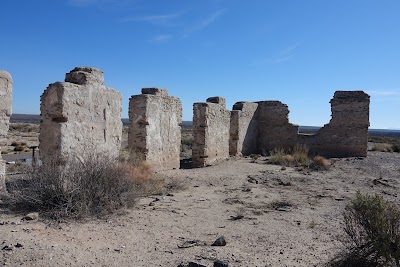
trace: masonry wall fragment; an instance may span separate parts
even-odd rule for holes
[[[12,87],[13,81],[11,75],[7,72],[3,70],[0,70],[0,140],[3,144],[7,135],[9,128],[9,122],[12,111]],[[5,163],[0,154],[0,192],[6,191],[5,180],[5,174],[6,170]]]
[[[146,162],[150,164],[154,169],[159,170],[175,169],[180,167],[181,126],[182,120],[182,105],[180,100],[175,97],[169,96],[167,90],[158,88],[143,88],[141,95],[131,96],[129,104],[129,117],[131,124],[128,139],[128,143],[130,151],[140,157]]]
[[[192,163],[193,167],[202,167],[214,164],[229,157],[230,122],[230,112],[226,108],[225,98],[220,97],[212,97],[207,99],[207,103],[194,103],[193,108],[194,112],[193,121],[193,136],[192,159]]]
[[[122,124],[121,120],[122,104],[122,97],[120,93],[113,89],[106,87],[104,84],[103,72],[99,69],[88,67],[77,67],[70,72],[66,74],[65,82],[57,82],[49,85],[41,97],[41,112],[42,120],[40,125],[39,146],[41,159],[45,162],[51,159],[67,159],[71,157],[76,157],[82,160],[86,154],[99,154],[103,153],[111,157],[116,158],[119,154],[122,136]]]
[[[369,118],[370,96],[362,91],[336,91],[333,98],[330,102],[331,103],[332,117],[329,123],[325,125],[314,135],[299,135],[299,142],[307,145],[312,153],[322,155],[328,157],[366,157],[367,153]]]
[[[258,104],[257,114],[256,115],[258,123],[258,136],[257,141],[258,153],[267,153],[276,148],[291,149],[297,144],[298,125],[296,125],[289,123],[288,115],[289,113],[288,106],[278,101],[259,101]]]
[[[256,118],[256,112],[258,107],[258,103],[248,102],[238,102],[235,103],[231,112],[230,127],[230,139],[229,154],[233,156],[237,156],[248,155],[258,152],[257,146],[258,128],[258,122]]]

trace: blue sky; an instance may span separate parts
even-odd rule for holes
[[[104,71],[106,85],[120,91],[123,96],[123,117],[127,117],[130,95],[140,94],[141,87],[158,87],[167,88],[170,94],[179,97],[183,104],[183,120],[191,120],[193,102],[204,102],[208,96],[225,96],[229,110],[236,101],[280,100],[289,106],[291,123],[320,126],[330,121],[330,100],[336,90],[363,90],[371,95],[370,123],[372,128],[400,128],[400,0],[338,0],[334,1],[306,0],[140,0],[3,0],[1,6],[0,68],[9,71],[14,79],[13,113],[39,114],[40,96],[48,84],[65,79],[65,74],[77,66],[94,66]]]

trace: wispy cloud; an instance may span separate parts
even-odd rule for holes
[[[193,26],[186,29],[184,34],[183,37],[187,37],[195,32],[200,31],[208,27],[216,21],[222,16],[226,13],[227,9],[225,8],[221,9],[220,9],[208,16],[199,21]]]
[[[276,57],[272,61],[272,63],[280,63],[285,62],[290,60],[294,57],[294,53],[300,45],[299,41],[295,43],[290,45],[280,51]]]
[[[158,35],[152,38],[150,41],[154,43],[161,43],[166,42],[172,39],[173,37],[172,35],[168,34],[160,34],[162,35]]]
[[[400,96],[400,89],[396,89],[392,90],[369,90],[365,91],[371,96],[378,97],[395,97]]]
[[[120,19],[120,22],[145,22],[155,24],[162,24],[164,25],[175,19],[179,18],[183,13],[184,12],[179,12],[181,13],[175,13],[160,15],[154,15],[138,17],[132,17],[124,18]]]

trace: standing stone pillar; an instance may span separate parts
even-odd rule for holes
[[[157,170],[178,169],[180,165],[181,130],[182,116],[182,108],[181,101],[175,97],[169,96],[167,90],[158,88],[143,88],[141,95],[131,96],[129,104],[129,117],[131,124],[128,139],[128,143],[131,153],[140,158],[151,166]]]
[[[207,99],[207,103],[194,103],[193,107],[194,111],[193,122],[193,136],[192,161],[192,165],[195,167],[202,167],[216,163],[229,157],[230,122],[230,111],[226,109],[225,99],[221,97],[212,97]]]
[[[102,154],[114,158],[118,157],[122,138],[122,123],[121,119],[122,105],[122,97],[120,93],[113,89],[106,87],[104,84],[103,72],[101,70],[89,67],[78,67],[66,74],[65,82],[57,82],[49,85],[41,97],[41,112],[42,120],[40,126],[39,144],[41,160],[45,162],[52,159],[66,160],[71,157],[76,157],[82,160],[86,155],[95,154]]]
[[[238,102],[235,103],[231,112],[230,127],[230,146],[229,151],[230,155],[234,156],[238,156],[247,155],[258,153],[257,145],[258,125],[256,116],[256,112],[258,107],[258,103],[248,102]]]
[[[0,70],[0,140],[4,141],[4,140],[7,135],[9,127],[9,122],[12,111],[12,78],[10,74],[6,71]],[[5,180],[5,163],[0,154],[0,192],[6,191]]]
[[[362,91],[336,91],[333,98],[330,102],[331,103],[332,117],[329,123],[319,130],[314,137],[314,143],[311,149],[314,153],[329,157],[367,157],[368,140],[369,114],[370,96]]]

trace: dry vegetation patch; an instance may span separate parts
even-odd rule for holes
[[[57,159],[32,169],[21,178],[13,181],[9,186],[10,198],[6,201],[12,207],[18,209],[39,211],[50,218],[80,218],[88,216],[99,216],[115,212],[119,209],[133,206],[137,197],[150,194],[157,193],[163,188],[163,181],[155,178],[150,168],[146,164],[130,165],[113,160],[105,156],[91,155],[81,160],[73,158],[61,163]]]

